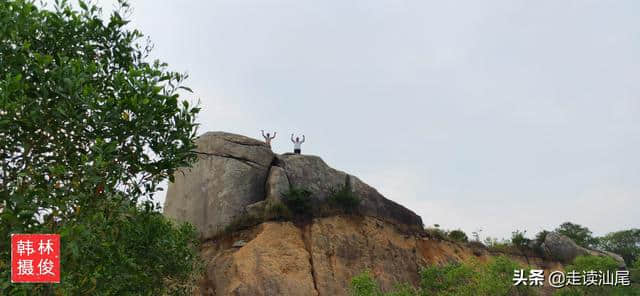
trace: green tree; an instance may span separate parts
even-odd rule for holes
[[[70,294],[143,295],[164,293],[176,287],[184,287],[194,271],[195,259],[195,233],[190,226],[175,226],[158,214],[158,206],[152,203],[160,182],[171,178],[177,168],[190,165],[196,158],[193,149],[196,130],[195,116],[200,110],[179,99],[179,95],[185,75],[167,70],[167,65],[158,61],[148,62],[151,45],[140,42],[143,36],[139,31],[126,29],[127,21],[122,15],[129,5],[123,1],[107,20],[102,20],[100,8],[80,1],[78,10],[62,0],[49,9],[27,0],[5,0],[0,2],[0,214],[0,266],[9,266],[9,234],[14,233],[60,233],[62,237],[62,284],[53,286],[35,285],[10,285],[8,269],[0,268],[0,294]]]
[[[468,242],[468,238],[465,232],[459,229],[455,230],[453,230],[448,232],[447,235],[449,238],[455,241],[462,242]]]
[[[581,246],[589,248],[594,247],[597,242],[597,240],[592,236],[592,232],[586,227],[576,224],[569,222],[565,222],[560,225],[555,231],[570,238],[577,244]]]
[[[526,251],[530,249],[530,245],[531,241],[530,239],[526,238],[526,230],[522,231],[517,230],[513,232],[512,231],[512,236],[511,241],[512,245],[516,247],[521,253],[525,258],[527,262],[527,264],[530,264],[528,256]]]
[[[627,265],[631,266],[636,260],[640,260],[640,229],[629,229],[610,233],[602,237],[598,238],[598,248],[615,253],[623,257]]]

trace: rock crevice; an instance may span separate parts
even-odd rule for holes
[[[304,188],[312,193],[312,203],[323,204],[334,189],[344,185],[345,178],[354,192],[360,199],[359,211],[362,215],[375,217],[397,225],[403,230],[409,232],[422,232],[422,219],[410,210],[386,198],[356,177],[330,167],[319,157],[310,155],[289,154],[276,155],[264,142],[239,135],[221,132],[209,132],[200,136],[196,142],[196,154],[215,157],[201,157],[191,169],[184,169],[175,175],[175,182],[170,184],[165,202],[164,212],[168,217],[194,224],[201,234],[203,240],[212,238],[223,233],[226,227],[246,217],[249,213],[253,216],[262,217],[267,204],[281,200],[282,195],[291,187]]]
[[[305,249],[309,255],[309,262],[311,270],[311,275],[313,283],[314,290],[320,295],[316,278],[317,276],[316,271],[314,267],[313,257],[312,240],[312,233],[310,228],[307,224],[307,226],[303,226],[303,228],[301,228],[301,232],[303,243]]]
[[[195,153],[200,155],[218,157],[234,159],[242,162],[249,165],[254,166],[264,167],[262,164],[258,163],[246,158],[238,157],[233,155],[227,154],[221,154],[211,153],[201,152],[195,151]]]

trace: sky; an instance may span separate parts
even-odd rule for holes
[[[155,45],[152,56],[168,63],[171,70],[189,73],[187,85],[195,91],[184,98],[201,103],[199,132],[224,131],[260,138],[260,129],[278,132],[272,149],[279,153],[291,151],[290,133],[307,135],[302,153],[321,156],[330,166],[351,173],[421,216],[426,225],[439,224],[441,228],[480,232],[481,237],[509,238],[514,230],[525,230],[531,236],[543,229],[551,229],[568,220],[588,227],[597,235],[640,226],[640,8],[639,1],[405,1],[297,0],[161,1],[133,0],[130,26],[149,36]],[[106,11],[113,7],[113,1],[97,1]]]

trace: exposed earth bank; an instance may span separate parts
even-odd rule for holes
[[[355,176],[332,168],[318,156],[289,154],[275,154],[264,142],[239,135],[221,132],[207,132],[196,141],[199,159],[192,168],[184,169],[174,174],[175,182],[169,185],[164,210],[165,215],[178,221],[188,221],[197,227],[202,243],[201,254],[207,270],[196,295],[347,295],[351,277],[369,269],[385,291],[397,283],[408,283],[418,285],[420,268],[432,264],[444,264],[474,259],[483,262],[497,255],[506,255],[520,262],[548,271],[562,269],[563,263],[571,262],[575,256],[587,254],[612,257],[620,262],[621,258],[614,254],[598,252],[579,247],[569,239],[556,233],[550,233],[541,244],[542,251],[537,253],[517,251],[491,252],[480,243],[459,243],[432,236],[424,230],[421,218],[412,211],[387,198]],[[273,215],[274,209],[281,209],[285,196],[292,189],[305,189],[310,205],[306,219],[283,219]],[[327,206],[338,188],[345,188],[359,199],[354,212],[335,211]]]

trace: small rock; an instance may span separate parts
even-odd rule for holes
[[[247,243],[243,240],[238,240],[233,243],[232,247],[236,248],[240,248],[246,245]]]

